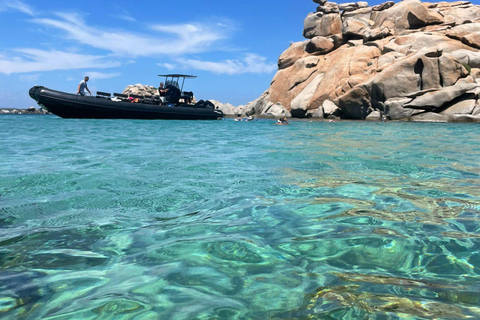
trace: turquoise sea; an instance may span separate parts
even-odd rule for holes
[[[50,116],[4,115],[0,119],[0,316],[2,320],[44,319],[53,320],[100,319],[117,320],[194,319],[480,319],[480,128],[479,124],[330,122],[293,121],[289,126],[277,126],[271,119],[237,123],[231,119],[204,121],[69,120]]]

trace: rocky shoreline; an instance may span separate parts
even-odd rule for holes
[[[14,114],[19,115],[35,115],[33,114],[39,115],[52,114],[45,110],[46,109],[40,108],[36,109],[35,107],[30,107],[27,109],[5,108],[0,109],[0,115]]]

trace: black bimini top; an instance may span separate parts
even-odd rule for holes
[[[197,76],[190,75],[178,74],[168,74],[164,75],[158,75],[158,76],[162,77],[166,77],[181,78],[179,77],[186,78],[196,78]]]

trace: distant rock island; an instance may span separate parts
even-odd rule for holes
[[[480,121],[480,7],[467,1],[430,3],[425,3],[415,0],[407,0],[396,3],[390,1],[376,6],[369,6],[367,2],[356,2],[339,4],[322,0],[313,0],[318,6],[316,12],[311,13],[305,18],[303,35],[307,40],[291,44],[278,60],[278,70],[266,92],[257,100],[239,108],[233,112],[249,115],[262,115],[344,119],[377,120],[384,116],[394,120],[429,121]]]

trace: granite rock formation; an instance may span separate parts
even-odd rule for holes
[[[377,120],[384,115],[393,120],[403,119],[417,121],[480,121],[480,7],[467,1],[430,3],[413,0],[406,0],[396,3],[390,1],[372,7],[365,2],[338,4],[324,0],[313,0],[319,7],[305,18],[303,35],[307,40],[291,44],[279,57],[278,70],[268,90],[259,98],[243,108],[245,114],[264,115],[273,110],[272,114],[285,114],[300,118],[305,117]]]
[[[235,116],[239,113],[240,114],[242,114],[242,109],[240,109],[237,107],[236,107],[229,103],[223,103],[216,100],[211,99],[207,101],[209,101],[214,104],[215,108],[221,110],[225,115],[230,116]]]

